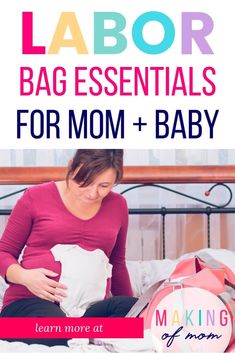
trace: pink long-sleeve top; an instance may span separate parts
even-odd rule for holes
[[[128,219],[128,212],[125,199],[119,194],[111,191],[103,200],[100,208],[96,215],[88,220],[82,220],[72,214],[65,206],[60,196],[55,182],[50,182],[29,188],[17,202],[9,218],[8,223],[0,241],[0,276],[5,277],[7,269],[10,265],[18,263],[19,256],[23,250],[22,258],[20,262],[21,266],[26,269],[30,269],[42,267],[53,271],[59,274],[55,279],[59,281],[61,270],[61,266],[60,262],[55,261],[50,249],[57,244],[75,244],[87,250],[91,250],[99,249],[103,250],[113,266],[112,277],[111,283],[107,283],[107,294],[111,288],[112,295],[133,295],[129,277],[125,262],[126,242]],[[16,300],[24,298],[30,298],[34,296],[26,287],[18,284],[10,284],[4,295],[3,304],[3,308]]]

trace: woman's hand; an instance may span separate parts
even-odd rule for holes
[[[47,277],[55,277],[59,275],[54,272],[44,268],[39,268],[37,269],[22,269],[21,276],[21,284],[27,287],[27,288],[31,293],[40,298],[54,302],[61,302],[66,295],[65,289],[68,288],[63,284]]]

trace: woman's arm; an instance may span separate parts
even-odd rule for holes
[[[13,264],[8,267],[6,273],[6,277],[9,282],[17,284],[23,285],[28,288],[31,293],[42,299],[45,299],[51,301],[56,301],[61,302],[63,297],[67,296],[66,295],[65,291],[62,289],[66,289],[66,286],[47,277],[54,277],[58,276],[58,274],[50,270],[44,268],[30,269],[26,269],[22,268],[19,264]]]
[[[111,291],[113,295],[122,295],[133,296],[133,292],[131,286],[129,275],[126,265],[126,243],[128,224],[128,210],[126,202],[123,197],[123,203],[121,211],[122,213],[122,224],[118,234],[116,242],[111,254],[110,258],[110,262],[113,266]]]
[[[61,301],[61,297],[65,296],[65,292],[61,289],[67,288],[62,284],[47,277],[47,276],[54,277],[59,275],[51,271],[43,268],[33,269],[24,269],[18,262],[19,255],[25,246],[33,225],[33,208],[28,189],[21,198],[17,202],[10,216],[5,230],[0,241],[0,275],[10,283],[13,283],[23,285],[33,294],[41,298],[53,301]]]
[[[23,195],[17,202],[8,220],[6,227],[0,240],[0,275],[4,278],[6,278],[6,272],[9,266],[14,264],[18,264],[18,258],[26,243],[29,235],[31,231],[33,221],[32,212],[32,206],[30,200],[29,191],[27,190]]]

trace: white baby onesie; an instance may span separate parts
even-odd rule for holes
[[[108,258],[102,250],[98,249],[92,251],[88,251],[76,245],[63,244],[59,244],[50,249],[56,261],[60,261],[62,265],[62,269],[61,273],[60,282],[67,286],[66,292],[67,296],[63,300],[60,305],[61,309],[65,312],[67,316],[78,317],[82,316],[90,305],[100,300],[104,299],[106,293],[107,279],[111,277],[112,271],[112,266],[109,262]]]

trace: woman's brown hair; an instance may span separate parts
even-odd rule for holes
[[[68,168],[66,179],[68,181],[70,177],[71,179],[83,187],[90,185],[92,183],[96,176],[100,174],[106,170],[110,168],[114,169],[116,172],[116,178],[115,183],[119,183],[121,181],[123,174],[123,149],[80,149],[76,151],[76,152]]]

